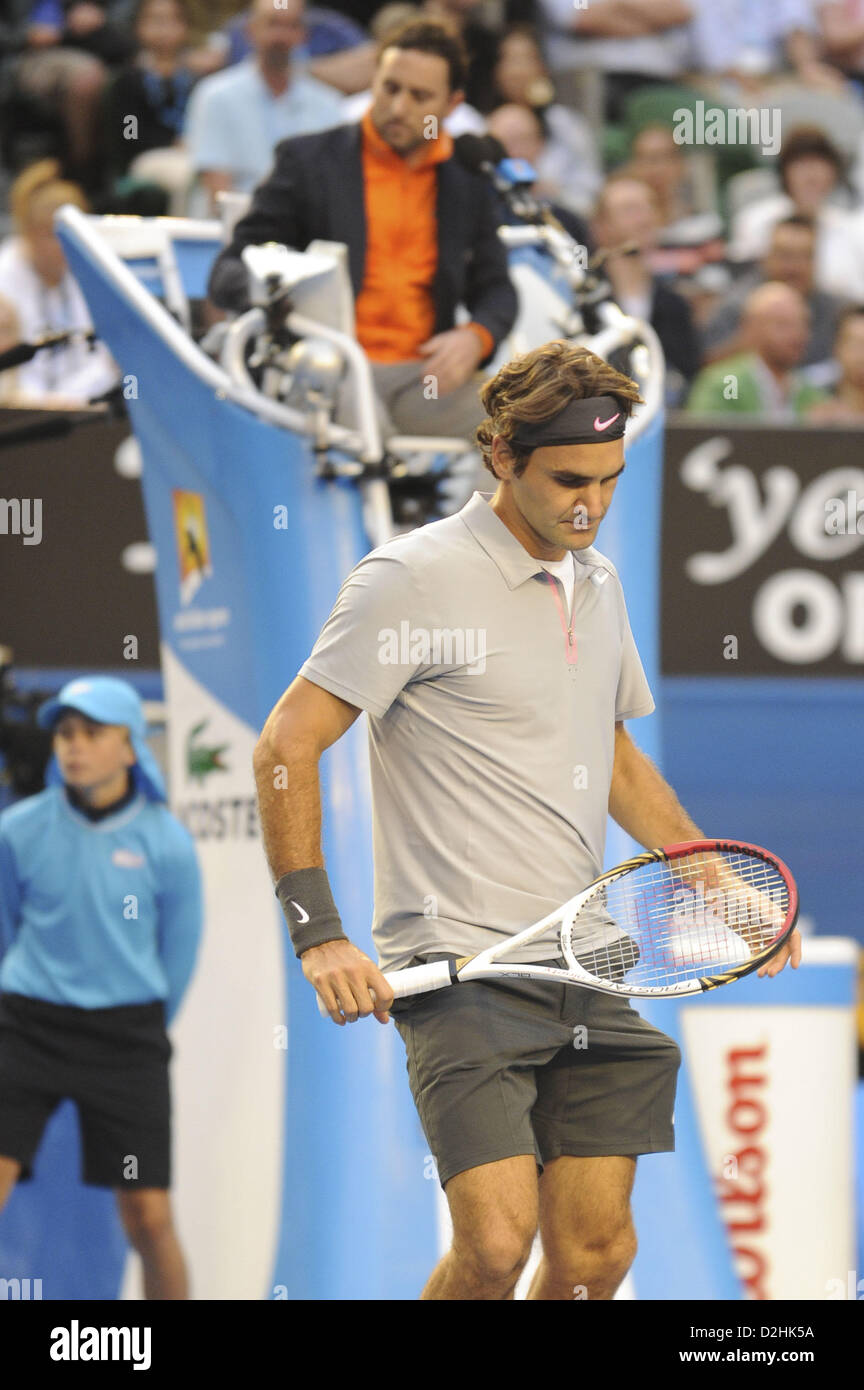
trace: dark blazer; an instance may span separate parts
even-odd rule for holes
[[[215,305],[239,311],[248,305],[247,273],[239,257],[246,246],[275,240],[302,251],[315,238],[347,243],[350,277],[356,299],[363,285],[366,243],[366,225],[360,124],[353,124],[284,140],[276,146],[273,171],[256,189],[249,212],[238,222],[230,245],[218,256],[211,273],[208,292]],[[505,220],[497,195],[486,181],[451,157],[436,166],[438,178],[437,212],[439,254],[433,288],[436,333],[453,328],[456,306],[464,303],[473,320],[487,328],[497,344],[509,332],[517,313],[517,298],[508,276],[506,252],[497,235],[497,226]]]
[[[701,365],[701,347],[689,304],[682,296],[655,277],[653,289],[653,306],[650,321],[661,343],[668,364],[676,368],[688,382],[694,378]]]

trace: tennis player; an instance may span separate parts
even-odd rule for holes
[[[170,1043],[165,1029],[176,1013],[193,970],[202,924],[200,877],[194,845],[186,829],[167,811],[163,778],[145,739],[145,717],[138,694],[126,681],[90,675],[70,682],[39,711],[39,723],[54,730],[46,790],[9,807],[0,820],[0,1210],[18,1178],[27,1179],[48,1118],[64,1097],[76,1101],[82,1133],[84,1183],[114,1189],[127,1236],[142,1258],[145,1299],[186,1299],[187,1275],[170,1208]]]
[[[549,914],[601,873],[608,813],[644,847],[704,837],[656,769],[631,741],[625,721],[651,714],[654,704],[632,636],[617,570],[593,545],[624,468],[623,429],[639,395],[635,383],[583,348],[556,340],[506,364],[480,392],[487,414],[477,439],[496,486],[494,494],[477,492],[458,514],[393,539],[364,558],[350,573],[307,662],[268,718],[255,755],[268,860],[303,970],[336,1023],[392,1013],[406,1048],[409,1082],[453,1217],[453,1244],[424,1289],[424,1299],[511,1299],[539,1226],[543,1255],[527,1296],[537,1300],[612,1299],[634,1257],[636,1242],[629,1202],[637,1155],[673,1150],[673,1106],[680,1055],[676,1042],[643,1020],[626,999],[543,980],[477,981],[395,1002],[381,971],[474,954]],[[368,714],[374,818],[375,898],[373,933],[380,969],[344,936],[321,857],[318,758],[363,711]],[[278,765],[289,766],[290,797],[273,788]],[[775,974],[790,953],[785,949],[765,970]]]

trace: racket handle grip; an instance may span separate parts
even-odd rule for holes
[[[385,973],[385,978],[393,990],[396,999],[440,989],[452,984],[450,960],[445,960]],[[319,995],[317,999],[319,1011],[324,1017],[330,1017]],[[374,1000],[374,991],[370,991]]]
[[[387,973],[385,977],[393,990],[395,999],[432,991],[448,986],[453,982],[450,959],[442,960]]]

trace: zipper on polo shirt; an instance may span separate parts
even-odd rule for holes
[[[549,571],[544,571],[545,577],[551,586],[558,610],[560,622],[565,635],[566,660],[568,665],[575,665],[577,661],[577,652],[575,638],[573,632],[573,623],[572,612],[569,623],[566,617],[562,601],[555,578]],[[575,593],[573,607],[575,611]]]

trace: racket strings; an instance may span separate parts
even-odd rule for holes
[[[641,866],[600,887],[561,936],[565,959],[577,962],[592,975],[609,983],[661,987],[708,975],[717,975],[762,953],[784,933],[789,911],[789,891],[782,873],[771,863],[741,852],[719,850]]]

